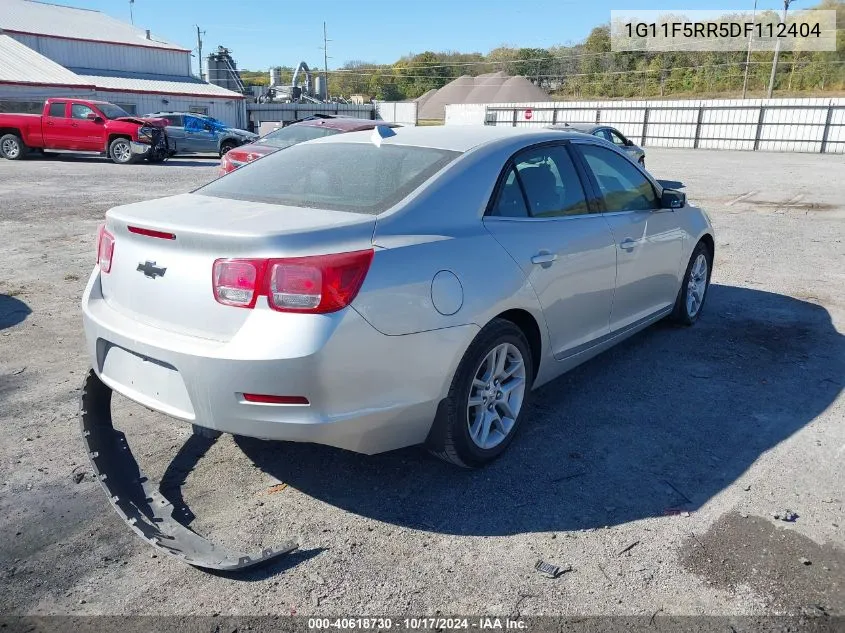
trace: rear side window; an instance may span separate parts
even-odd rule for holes
[[[508,170],[507,175],[503,181],[496,202],[492,208],[491,215],[501,217],[529,217],[529,215],[522,189],[516,177],[516,170],[512,165]]]
[[[559,145],[535,147],[519,154],[513,160],[513,164],[501,185],[497,199],[492,208],[491,214],[503,217],[526,217],[545,218],[587,214],[589,212],[583,188],[572,160],[566,148]]]
[[[51,117],[65,117],[65,102],[54,102],[49,105],[48,115]]]
[[[299,207],[376,214],[385,211],[417,188],[427,179],[458,156],[459,152],[420,147],[384,144],[380,148],[370,143],[318,143],[299,144],[269,155],[199,189],[196,193],[210,196]]]
[[[659,208],[659,202],[654,188],[649,180],[626,158],[609,149],[593,145],[579,144],[578,147],[583,155],[599,186],[607,212],[624,211],[649,210]]]

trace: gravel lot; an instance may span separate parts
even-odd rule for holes
[[[648,166],[659,178],[682,181],[690,198],[709,209],[718,235],[714,281],[702,321],[689,330],[657,325],[536,392],[521,435],[504,458],[485,470],[462,473],[413,448],[370,458],[319,446],[194,438],[187,427],[116,397],[115,418],[150,477],[166,478],[195,514],[191,527],[221,543],[254,548],[298,537],[300,552],[238,576],[205,573],[154,552],[120,521],[89,471],[76,420],[80,382],[87,370],[78,302],[94,260],[94,232],[105,211],[113,205],[188,191],[214,177],[216,161],[175,160],[163,165],[118,166],[97,158],[0,162],[0,470],[0,614],[61,614],[452,614],[845,614],[845,298],[845,159],[832,156],[648,149]],[[538,558],[573,569],[553,580],[533,571]],[[773,515],[788,508],[799,515],[793,523],[776,520]]]

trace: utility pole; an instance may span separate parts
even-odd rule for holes
[[[742,98],[745,99],[747,91],[748,81],[750,62],[753,38],[753,27],[756,17],[757,0],[755,0],[752,16],[752,30],[749,37],[746,61],[744,73],[743,90]]]
[[[199,25],[196,25],[197,35],[198,61],[199,73],[199,77],[202,81],[204,79],[203,75],[202,66],[203,62],[202,49],[202,36],[207,32],[201,31]]]
[[[134,14],[133,10],[134,4],[134,0],[129,0],[130,16],[131,22],[133,26],[134,24]]]
[[[324,81],[326,97],[324,98],[329,102],[328,72],[328,66],[327,62],[328,58],[327,51],[327,43],[332,40],[327,39],[326,21],[325,20],[323,24],[324,38],[324,44],[322,48],[324,51]]]
[[[775,81],[780,48],[780,38],[777,38],[772,68],[768,90],[768,98],[771,100]],[[784,6],[782,20],[782,22],[786,23],[786,17],[789,6],[793,0],[783,0]]]

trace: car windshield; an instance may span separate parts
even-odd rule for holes
[[[106,118],[111,120],[123,117],[129,117],[132,116],[120,107],[113,104],[97,104],[99,108]]]
[[[340,132],[340,130],[328,128],[320,126],[302,125],[290,125],[290,126],[273,131],[261,139],[261,143],[271,146],[283,149],[287,148],[302,142],[336,134]]]
[[[392,145],[377,146],[371,143],[305,143],[274,153],[239,169],[194,192],[215,197],[309,208],[377,214],[391,207],[418,187],[431,176],[458,156],[459,152],[410,146]]]

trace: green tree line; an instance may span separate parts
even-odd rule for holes
[[[385,100],[413,99],[432,89],[437,89],[459,77],[502,71],[509,75],[522,75],[560,99],[734,95],[742,92],[746,66],[746,52],[611,52],[610,25],[596,26],[581,44],[546,48],[517,48],[502,46],[487,53],[437,52],[428,51],[403,57],[392,64],[374,64],[361,61],[348,61],[340,68],[329,71],[328,84],[330,95],[348,97],[354,93]],[[845,21],[845,1],[825,0],[815,8],[837,10],[837,50],[827,52],[781,51],[774,90],[779,94],[833,94],[845,90],[845,34],[841,31]],[[768,85],[773,55],[771,51],[752,52],[748,72],[748,93],[757,96],[764,94]],[[247,84],[267,85],[270,75],[266,72],[241,71]],[[758,14],[758,21],[778,22],[777,13]],[[282,82],[289,83],[294,68],[282,67]]]

